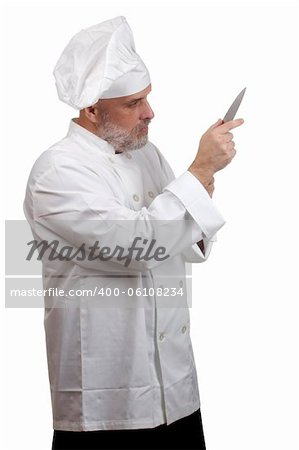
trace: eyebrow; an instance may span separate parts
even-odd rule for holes
[[[144,98],[146,97],[139,97],[141,98],[137,98],[126,101],[126,104],[129,104],[134,103],[143,99]]]
[[[134,103],[143,99],[147,97],[151,92],[150,90],[150,92],[143,96],[138,98],[130,99],[132,100],[128,100],[124,103],[129,104]]]

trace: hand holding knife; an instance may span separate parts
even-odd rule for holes
[[[246,88],[244,88],[238,95],[226,113],[223,119],[220,119],[207,130],[202,136],[199,145],[198,151],[194,161],[188,169],[194,176],[196,176],[203,185],[211,197],[214,190],[214,174],[218,171],[223,169],[230,163],[236,154],[235,145],[233,138],[233,134],[229,131],[245,123],[243,119],[234,119],[235,116],[245,93]]]

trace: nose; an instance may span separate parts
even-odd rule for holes
[[[154,118],[154,113],[147,100],[144,103],[144,107],[141,114],[140,118],[141,120],[150,119],[150,120]]]

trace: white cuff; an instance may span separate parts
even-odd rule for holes
[[[163,190],[168,190],[178,197],[192,217],[198,224],[202,230],[204,234],[208,239],[212,238],[215,234],[225,223],[225,221],[215,206],[212,200],[206,190],[198,179],[190,172],[187,171],[168,184]]]

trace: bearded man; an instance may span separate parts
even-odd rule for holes
[[[58,60],[54,72],[59,98],[80,112],[79,116],[71,120],[67,136],[43,153],[34,164],[28,181],[24,210],[36,241],[59,242],[60,248],[94,248],[93,254],[78,258],[49,258],[50,246],[43,254],[43,285],[49,293],[58,287],[63,294],[45,297],[45,327],[53,416],[53,449],[144,449],[205,448],[196,370],[190,335],[187,264],[207,261],[218,230],[226,223],[212,200],[215,172],[224,168],[236,154],[230,130],[242,124],[242,118],[225,123],[218,119],[202,136],[197,154],[180,176],[176,177],[165,158],[155,145],[148,140],[148,127],[154,115],[148,100],[151,89],[150,73],[136,51],[131,30],[125,18],[120,16],[80,31],[71,40]],[[147,248],[145,257],[136,246],[136,242]],[[86,291],[94,293],[92,299],[84,296]],[[125,255],[131,255],[127,265]]]

